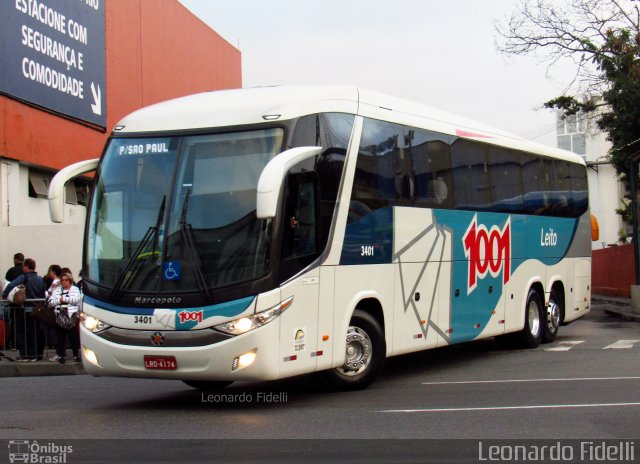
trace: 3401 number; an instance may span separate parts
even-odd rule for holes
[[[361,256],[364,256],[369,257],[374,256],[374,251],[375,247],[373,246],[361,246]]]
[[[151,324],[152,322],[152,317],[150,316],[134,316],[134,323],[139,324]]]

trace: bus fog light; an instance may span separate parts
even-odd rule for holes
[[[83,352],[84,358],[92,364],[98,367],[102,367],[101,366],[97,358],[97,355],[91,350],[84,346],[83,347]]]
[[[257,356],[257,350],[253,350],[239,356],[234,359],[232,366],[232,370],[242,369],[249,366],[254,363]]]

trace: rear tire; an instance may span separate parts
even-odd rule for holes
[[[369,314],[356,308],[350,322],[345,342],[345,362],[342,366],[318,373],[321,379],[325,385],[334,390],[347,391],[364,389],[372,383],[382,370],[386,355],[386,344],[383,331],[377,320]]]
[[[562,313],[561,303],[557,301],[552,292],[549,304],[546,308],[545,315],[546,313],[545,322],[543,326],[541,343],[549,343],[554,341],[558,333],[558,330],[561,323]]]
[[[185,384],[193,388],[206,392],[218,391],[224,388],[232,383],[231,381],[200,381],[182,380]]]
[[[529,291],[525,308],[525,324],[523,330],[515,334],[514,337],[518,346],[524,348],[536,348],[541,344],[544,321],[546,320],[543,304],[540,295],[535,289],[531,288]]]

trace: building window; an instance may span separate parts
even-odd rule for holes
[[[572,135],[561,135],[557,137],[557,142],[558,148],[569,151],[571,151],[572,147],[571,140]]]
[[[46,199],[48,196],[48,190],[51,179],[51,175],[43,172],[39,172],[29,169],[29,197]]]
[[[74,181],[70,181],[66,184],[65,189],[65,202],[68,204],[78,205],[78,200],[76,191],[76,187]]]
[[[77,178],[73,181],[77,202],[77,204],[87,206],[89,202],[90,196],[90,188],[91,182],[83,178]]]
[[[65,201],[67,204],[87,206],[90,198],[90,186],[91,182],[88,178],[79,177],[68,182],[65,187]],[[33,198],[48,199],[48,190],[54,174],[49,172],[33,169],[29,169],[29,197]]]
[[[586,136],[583,132],[582,134],[575,134],[571,135],[571,139],[572,151],[577,154],[584,156],[586,155]]]

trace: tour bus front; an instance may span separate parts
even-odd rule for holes
[[[84,270],[85,294],[81,339],[86,370],[93,375],[107,375],[205,380],[267,379],[278,377],[278,317],[294,303],[291,298],[283,300],[271,273],[274,226],[272,218],[259,219],[256,214],[256,186],[263,169],[283,148],[284,129],[273,127],[261,129],[200,135],[178,135],[155,137],[117,137],[110,140],[99,167],[87,227]]]

